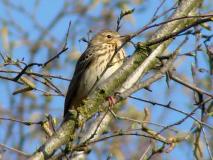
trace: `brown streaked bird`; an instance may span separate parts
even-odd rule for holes
[[[123,64],[125,56],[125,52],[122,47],[116,54],[115,50],[119,48],[128,38],[128,36],[120,36],[118,32],[107,30],[98,33],[93,37],[89,43],[87,48],[81,56],[77,62],[73,77],[70,83],[65,100],[64,111],[64,117],[68,112],[68,110],[77,108],[81,104],[83,99],[86,98],[89,93],[95,84],[96,83],[101,83],[109,77]]]

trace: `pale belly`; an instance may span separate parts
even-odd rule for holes
[[[94,68],[96,66],[92,66],[94,67],[92,68],[88,68],[84,76],[81,80],[77,95],[81,95],[82,98],[86,96],[90,93],[91,89],[95,89],[93,88],[96,84],[98,85],[102,83],[114,73],[123,63],[122,59],[121,61],[117,62],[113,65],[111,66],[106,70],[105,71],[106,66],[102,65],[99,67]]]

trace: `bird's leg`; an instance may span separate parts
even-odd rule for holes
[[[116,100],[115,96],[108,96],[107,99],[109,103],[108,111],[109,109],[109,111],[116,120],[117,118],[117,117],[113,110],[112,111],[112,107],[117,103],[117,98]]]
[[[117,103],[117,99],[113,96],[108,96],[107,99],[109,103],[109,106],[110,108]]]
[[[107,99],[109,103],[110,108],[111,107],[117,103],[120,99],[122,99],[121,93],[117,92],[115,92],[113,96],[108,96]]]
[[[109,103],[109,108],[108,108],[113,117],[116,119],[118,118],[116,114],[112,109],[112,106],[116,104],[119,100],[119,99],[123,97],[119,95],[121,94],[118,92],[117,92],[113,95],[115,96],[111,96],[107,97],[107,99]]]

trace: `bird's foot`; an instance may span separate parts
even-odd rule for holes
[[[110,107],[114,106],[117,102],[117,99],[113,96],[108,96],[107,99],[109,103],[109,107]]]
[[[112,96],[108,96],[107,99],[109,103],[110,108],[111,107],[117,103],[118,103],[118,101],[122,99],[122,97],[120,93],[118,92],[117,92]]]

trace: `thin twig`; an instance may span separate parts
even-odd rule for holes
[[[164,140],[160,139],[155,136],[150,136],[145,134],[141,134],[136,132],[137,133],[123,133],[119,132],[121,133],[116,133],[112,135],[99,138],[96,139],[88,142],[88,144],[96,143],[101,141],[105,141],[104,140],[120,136],[140,136],[153,139],[161,142],[167,144],[171,143]]]
[[[139,35],[145,31],[149,29],[163,25],[171,22],[185,19],[201,18],[203,18],[212,17],[213,15],[211,14],[207,15],[203,15],[193,16],[185,16],[177,18],[171,19],[166,21],[160,22],[162,23],[157,23],[149,26],[145,26],[141,29],[135,33],[131,35],[131,38],[133,38]]]
[[[147,100],[146,100],[139,98],[131,96],[129,96],[129,98],[133,98],[133,99],[145,102],[150,104],[164,107],[180,113],[190,117],[191,118],[200,124],[204,125],[209,128],[212,129],[213,129],[213,127],[208,125],[209,124],[207,124],[203,122],[202,122],[196,118],[194,117],[189,113],[187,113],[183,111],[177,109],[173,107],[171,107],[171,102],[170,102],[167,104],[163,104]]]
[[[26,72],[26,70],[33,66],[44,67],[57,58],[59,58],[59,56],[63,53],[69,49],[65,46],[67,46],[67,42],[69,34],[71,24],[71,20],[69,23],[68,29],[66,34],[65,43],[61,51],[51,58],[45,62],[43,63],[33,63],[26,65],[22,71],[14,78],[14,81],[18,81],[21,76]]]
[[[182,119],[174,123],[167,126],[158,132],[159,134],[166,130],[167,129],[181,124],[185,121],[190,117],[191,118],[194,113],[200,108],[198,107],[197,107],[189,113]],[[201,121],[198,123],[202,124],[205,123]],[[211,128],[213,129],[212,126]]]
[[[28,75],[32,75],[40,77],[52,78],[68,81],[72,80],[69,78],[62,77],[61,75],[53,75],[45,73],[44,74],[33,72],[29,71],[31,72],[26,71],[24,74]],[[11,70],[0,70],[0,72],[7,73],[15,73],[19,74],[20,72],[21,71]],[[10,80],[14,80],[14,78],[9,79],[11,78],[8,79]],[[7,78],[5,77],[1,78],[3,79]],[[19,83],[21,83],[20,81]]]
[[[202,18],[204,19],[200,19],[194,22],[188,26],[180,30],[167,35],[156,39],[152,40],[148,42],[146,42],[147,47],[148,46],[151,46],[165,41],[175,37],[181,33],[182,33],[191,28],[200,24],[210,21],[212,21],[212,18]],[[211,15],[212,16],[213,18],[213,15]]]
[[[152,17],[151,22],[155,21],[156,18],[157,20],[157,14],[160,9],[166,1],[167,0],[162,0],[162,1],[158,7],[157,8]]]
[[[202,133],[203,131],[204,138],[208,152],[210,159],[213,160],[213,157],[211,152],[210,145],[209,145],[205,131],[205,130],[206,129],[202,128]]]
[[[142,121],[127,117],[120,116],[116,115],[116,119],[121,120],[123,120],[131,122],[136,123],[140,125],[143,125],[144,123],[156,126],[164,128],[165,126],[160,124],[148,121]],[[177,130],[171,129],[170,128],[171,131],[176,132],[177,132]]]
[[[173,72],[170,71],[168,72],[169,74],[170,79],[171,79],[179,83],[180,84],[184,85],[184,86],[193,90],[201,94],[204,94],[212,98],[213,98],[213,95],[205,91],[198,87],[196,87],[196,86],[191,84],[185,80],[182,80],[182,79],[178,77],[171,73]]]
[[[14,148],[6,146],[6,145],[0,143],[0,147],[5,148],[12,151],[24,156],[28,157],[29,156],[31,155],[27,154],[24,152]]]
[[[40,125],[44,122],[42,121],[35,122],[25,121],[19,120],[11,118],[8,118],[0,117],[0,120],[9,121],[20,123],[25,125],[28,126],[36,124],[36,125]]]
[[[121,27],[121,25],[120,24],[122,19],[126,16],[133,13],[135,9],[130,9],[132,10],[122,11],[121,11],[120,15],[117,20],[117,24],[116,31],[118,32]]]

